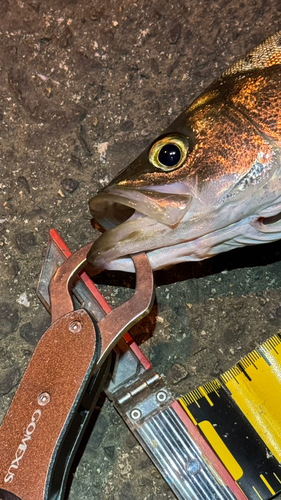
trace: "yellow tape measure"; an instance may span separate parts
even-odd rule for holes
[[[200,430],[227,469],[249,500],[269,500],[274,495],[281,491],[281,337],[277,335],[267,341],[218,378],[190,392],[179,400],[180,403],[193,422]]]

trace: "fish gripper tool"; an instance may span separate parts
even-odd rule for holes
[[[132,257],[136,273],[136,285],[134,295],[126,302],[96,320],[87,307],[92,298],[89,289],[82,305],[76,310],[80,278],[87,276],[83,269],[86,264],[86,257],[91,245],[86,246],[67,258],[53,244],[49,244],[47,255],[42,271],[38,292],[40,298],[51,314],[52,324],[41,337],[1,426],[0,431],[0,500],[58,500],[64,497],[68,476],[75,454],[100,394],[108,377],[111,363],[111,351],[127,330],[150,311],[154,297],[153,274],[146,254],[142,253]]]

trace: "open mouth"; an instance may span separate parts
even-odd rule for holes
[[[183,192],[175,192],[175,185],[173,186],[166,186],[136,189],[121,187],[108,187],[90,200],[90,210],[93,216],[104,229],[110,229],[117,226],[130,219],[147,216],[159,222],[172,228],[177,226],[182,219],[189,208],[192,198],[190,194]]]
[[[169,186],[135,189],[113,186],[109,186],[90,200],[90,211],[94,218],[106,231],[94,244],[88,256],[89,263],[97,267],[103,267],[109,261],[143,251],[148,251],[163,246],[163,238],[178,225],[190,207],[192,196],[185,192],[178,192]]]

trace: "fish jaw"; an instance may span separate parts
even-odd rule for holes
[[[252,245],[276,241],[281,238],[281,223],[275,228],[275,233],[264,232],[261,235],[261,224],[258,222],[259,216],[252,216],[243,220],[204,236],[185,242],[170,246],[163,247],[153,250],[147,252],[151,267],[154,271],[166,268],[170,266],[186,262],[191,262],[200,261],[237,248]],[[124,256],[116,259],[105,260],[101,258],[100,263],[97,258],[94,263],[104,269],[111,271],[135,272],[132,260],[128,257]]]
[[[156,191],[153,187],[132,190],[122,186],[109,186],[90,200],[90,211],[97,222],[107,231],[95,242],[88,256],[88,261],[96,267],[106,268],[111,260],[142,251],[148,251],[163,245],[163,240],[169,235],[173,235],[173,229],[178,226],[190,207],[192,200],[192,196],[185,185],[179,183],[174,186],[161,186]]]
[[[172,229],[146,216],[125,222],[120,225],[105,232],[94,242],[87,257],[88,262],[96,268],[103,269],[117,269],[130,272],[134,270],[131,264],[129,256],[144,251],[149,254],[150,251],[163,245],[163,240],[167,238]],[[117,266],[112,265],[113,262],[118,263]]]
[[[197,192],[195,186],[182,186],[178,201],[186,200],[185,213],[176,226],[162,222],[163,212],[156,210],[157,202],[171,193],[148,191],[151,198],[155,195],[155,204],[150,211],[149,202],[145,203],[142,197],[137,198],[136,191],[107,188],[91,200],[92,215],[104,217],[108,230],[99,237],[93,245],[88,255],[88,261],[95,267],[111,270],[134,271],[132,262],[129,255],[144,251],[148,254],[152,269],[156,270],[185,261],[198,261],[241,246],[273,241],[281,238],[281,223],[277,215],[281,213],[281,204],[280,157],[276,155],[272,167],[271,175],[266,177],[259,184],[246,187],[240,182],[235,186],[231,178],[225,179],[224,185],[232,188],[221,190],[222,182],[214,183]],[[124,207],[123,218],[113,213],[117,207]],[[276,216],[276,222],[270,220]],[[141,208],[147,213],[140,212]]]
[[[151,219],[144,217],[137,226],[132,220],[105,233],[96,240],[89,253],[88,260],[94,267],[114,271],[135,272],[133,263],[128,255],[143,251],[147,252],[151,267],[155,271],[177,264],[190,261],[200,261],[224,252],[248,245],[253,245],[275,241],[281,239],[281,224],[279,216],[277,222],[271,225],[264,224],[265,217],[255,214],[243,218],[233,223],[229,223],[218,229],[211,230],[211,224],[215,227],[215,221],[217,217],[201,223],[201,235],[196,236],[192,222],[187,229],[188,224],[182,224],[173,229],[158,223]],[[281,215],[281,198],[275,212]],[[186,232],[192,236],[188,241]],[[197,231],[200,224],[196,224]]]

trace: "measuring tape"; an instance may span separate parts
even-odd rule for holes
[[[249,500],[267,500],[271,498],[281,490],[281,336],[276,335],[245,357],[232,368],[224,373],[218,378],[190,392],[178,400],[191,420],[199,429],[226,468]]]

